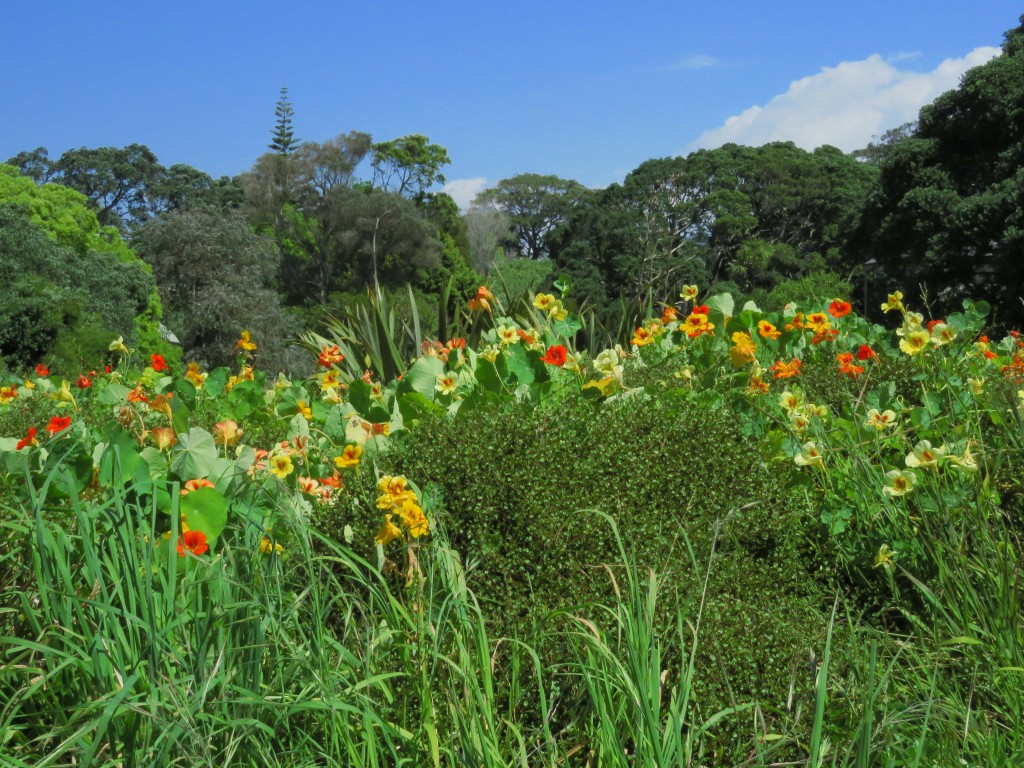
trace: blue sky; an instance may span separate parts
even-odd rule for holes
[[[351,130],[367,131],[378,141],[418,132],[447,147],[453,162],[446,170],[453,194],[463,202],[484,186],[520,172],[552,173],[597,187],[617,181],[643,161],[731,141],[754,144],[788,138],[807,148],[829,142],[849,151],[915,115],[918,108],[957,83],[965,68],[989,59],[1024,9],[1003,0],[812,1],[622,2],[439,0],[411,2],[217,2],[90,2],[52,0],[7,4],[0,56],[0,159],[42,145],[55,157],[70,147],[146,143],[166,165],[183,161],[216,176],[246,171],[269,142],[279,87],[289,86],[298,137],[321,141]]]

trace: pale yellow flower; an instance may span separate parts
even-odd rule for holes
[[[124,343],[122,335],[110,343],[107,350],[117,352],[123,355],[128,355],[129,351]]]
[[[913,356],[920,354],[927,346],[930,339],[930,335],[927,331],[922,329],[908,332],[904,338],[900,340],[899,345],[901,350],[907,354]]]
[[[794,457],[795,463],[799,466],[823,466],[823,456],[820,450],[814,441],[808,441],[802,447],[801,452]]]
[[[504,345],[514,344],[518,342],[519,336],[515,327],[507,325],[503,325],[498,327],[497,331],[499,342]]]
[[[931,329],[931,341],[936,346],[941,346],[952,342],[956,336],[956,331],[950,326],[945,323],[941,322],[934,325]]]
[[[687,301],[692,302],[697,299],[699,292],[697,285],[684,285],[680,294],[681,298]]]
[[[894,310],[905,311],[905,308],[902,302],[903,294],[900,290],[888,295],[888,300],[881,305],[881,309],[887,313]]]
[[[455,393],[457,386],[457,377],[452,373],[443,373],[436,376],[435,390],[444,395],[451,395]]]
[[[886,474],[886,483],[882,490],[885,495],[891,497],[903,496],[913,489],[917,480],[915,473],[909,470],[892,470]]]
[[[533,306],[544,312],[548,312],[554,305],[556,301],[555,297],[550,294],[537,293],[533,301]]]
[[[500,349],[494,345],[488,345],[481,350],[480,355],[482,357],[490,363],[494,363],[500,353]]]
[[[968,383],[972,392],[975,396],[979,396],[983,394],[985,385],[985,378],[969,378]]]
[[[907,455],[905,462],[908,467],[915,468],[937,468],[938,463],[945,455],[947,450],[945,446],[935,447],[927,440],[921,440],[915,447],[912,453]]]
[[[897,420],[897,416],[893,410],[886,410],[882,413],[873,408],[868,411],[866,419],[864,423],[865,427],[873,428],[879,431],[895,426]]]
[[[874,567],[882,567],[887,571],[891,572],[895,568],[894,558],[897,553],[891,549],[886,544],[882,544],[874,559]]]

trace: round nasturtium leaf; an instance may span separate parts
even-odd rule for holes
[[[180,509],[185,522],[189,529],[199,531],[205,534],[207,541],[211,547],[226,525],[227,519],[227,501],[219,492],[212,488],[202,488],[190,492],[181,498]]]

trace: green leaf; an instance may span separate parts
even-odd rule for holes
[[[111,382],[100,392],[96,400],[98,404],[107,405],[116,405],[126,402],[128,393],[132,390],[124,385],[115,382]]]
[[[433,401],[436,393],[435,388],[437,381],[437,377],[444,373],[444,363],[440,358],[432,356],[423,356],[417,360],[405,374],[401,383],[400,391],[416,391],[429,400]]]
[[[735,302],[731,294],[727,293],[721,293],[707,299],[705,302],[713,316],[717,314],[716,322],[724,324],[726,318],[733,316],[735,308]]]
[[[187,433],[180,435],[170,466],[171,471],[182,481],[206,477],[212,472],[218,457],[218,453],[212,434],[200,428],[192,428]]]
[[[226,386],[230,374],[226,367],[220,367],[209,372],[204,384],[204,389],[208,396],[215,398],[222,394]]]
[[[212,547],[214,542],[226,526],[227,518],[227,501],[218,491],[212,488],[201,488],[190,492],[181,498],[180,508],[186,523],[190,529],[200,531],[206,535],[208,544]]]

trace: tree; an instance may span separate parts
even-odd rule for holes
[[[292,122],[294,111],[288,96],[288,88],[283,86],[280,90],[280,95],[275,107],[275,116],[277,120],[275,127],[272,133],[272,141],[268,148],[280,155],[287,156],[294,152],[302,140],[295,138]]]
[[[421,201],[429,188],[436,183],[444,183],[445,178],[440,169],[451,162],[446,149],[440,145],[430,142],[428,138],[420,134],[412,134],[389,141],[374,144],[372,164],[374,175],[374,186]]]
[[[488,274],[496,263],[505,260],[506,247],[511,245],[510,237],[511,221],[507,214],[494,208],[477,206],[472,206],[463,216],[466,226],[470,252],[470,263],[478,271]]]
[[[6,164],[18,168],[22,175],[32,178],[37,184],[42,185],[52,180],[56,170],[53,162],[49,158],[47,149],[43,147],[38,147],[33,150],[23,151],[6,161]]]
[[[355,131],[340,135],[323,143],[305,142],[296,149],[294,160],[297,187],[309,187],[312,193],[323,196],[338,186],[351,186],[356,169],[370,153],[374,147],[370,134]]]
[[[564,221],[572,208],[584,191],[584,187],[575,181],[562,179],[556,176],[525,173],[499,181],[496,186],[480,193],[473,202],[477,206],[489,206],[505,213],[510,219],[520,256],[532,259],[546,258],[548,254],[547,237],[557,225]]]
[[[186,359],[197,359],[211,366],[229,364],[233,361],[233,346],[241,330],[249,330],[260,340],[260,364],[273,371],[286,368],[286,344],[289,336],[297,330],[281,308],[278,294],[271,288],[281,256],[272,239],[255,234],[242,215],[197,209],[169,213],[151,221],[141,228],[135,239],[140,255],[151,265],[159,287],[166,313],[166,322],[181,342]]]
[[[890,289],[899,288],[908,293],[919,286],[928,293],[935,316],[958,309],[963,298],[983,298],[998,306],[1003,321],[1016,324],[1024,321],[1024,270],[1020,269],[1024,259],[1024,124],[1024,16],[1021,25],[1005,34],[1002,55],[966,72],[958,88],[944,94],[920,111],[917,127],[910,136],[894,146],[883,162],[879,182],[867,205],[853,243],[864,259],[876,259]]]

